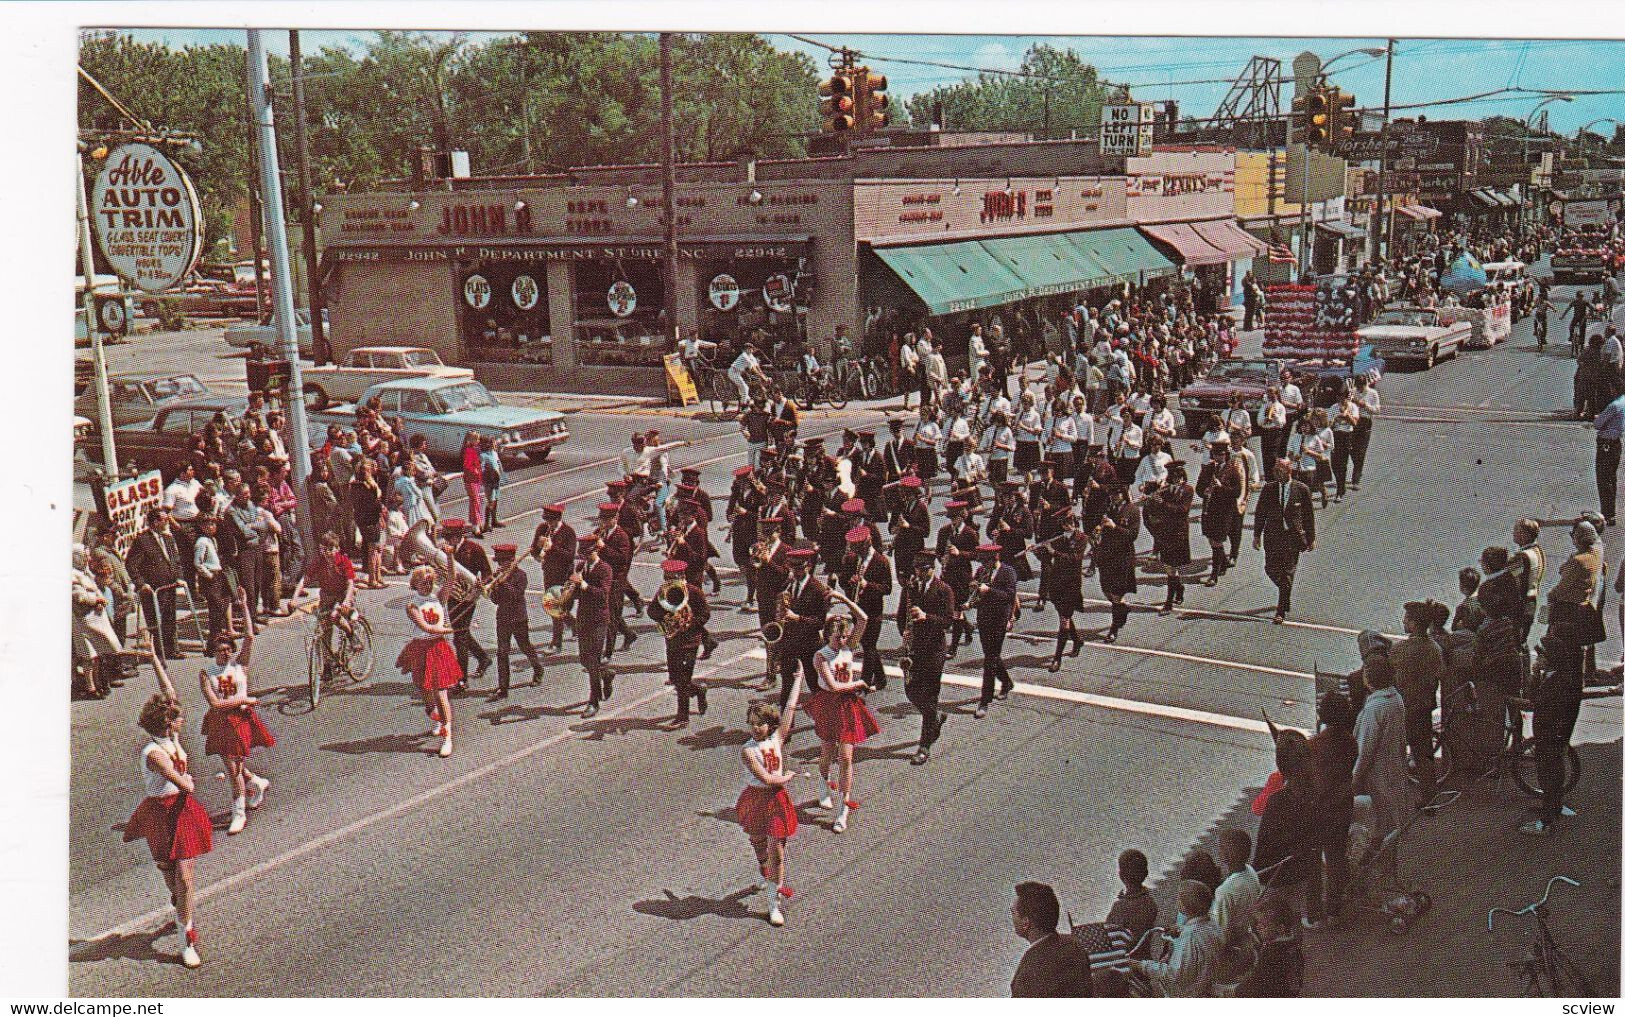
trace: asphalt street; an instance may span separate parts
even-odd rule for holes
[[[278,622],[259,639],[252,675],[278,743],[254,762],[274,783],[243,835],[223,834],[230,793],[201,754],[196,659],[175,664],[202,796],[223,828],[198,868],[203,969],[181,968],[162,884],[141,843],[121,844],[118,829],[138,800],[136,711],[153,686],[146,673],[105,701],[73,704],[69,980],[75,995],[792,995],[975,996],[1004,994],[1023,945],[1008,928],[1011,887],[1024,878],[1051,881],[1078,922],[1099,919],[1115,894],[1114,856],[1126,846],[1146,850],[1158,885],[1222,825],[1253,821],[1244,804],[1273,767],[1262,718],[1310,728],[1315,672],[1352,669],[1358,629],[1397,631],[1402,602],[1428,596],[1455,603],[1456,572],[1525,515],[1560,523],[1595,505],[1591,432],[1557,417],[1570,406],[1573,363],[1554,323],[1552,344],[1537,352],[1525,321],[1510,341],[1416,373],[1388,373],[1364,485],[1319,515],[1320,544],[1302,560],[1291,621],[1271,626],[1274,593],[1251,546],[1217,588],[1190,586],[1184,612],[1158,618],[1161,589],[1142,578],[1139,610],[1115,646],[1093,643],[1055,675],[1041,667],[1053,644],[1054,614],[1029,612],[1006,651],[1019,691],[975,721],[976,649],[952,661],[944,701],[952,716],[928,766],[907,765],[919,727],[898,682],[870,697],[884,729],[858,752],[857,812],[841,836],[817,806],[816,741],[805,721],[791,749],[803,829],[791,843],[789,926],[770,928],[749,845],[733,819],[746,705],[763,670],[754,614],[735,611],[743,590],[728,571],[712,625],[723,643],[700,673],[713,685],[708,714],[675,731],[658,630],[644,618],[631,651],[616,656],[616,695],[597,718],[582,720],[586,684],[573,652],[546,656],[543,679],[493,703],[494,671],[457,704],[457,754],[440,761],[407,681],[391,667],[406,630],[402,586],[360,596],[378,640],[373,678],[329,693],[312,712],[303,685],[307,615]],[[1452,810],[1418,824],[1416,852],[1436,901],[1430,943],[1456,936],[1481,948],[1433,965],[1371,923],[1310,937],[1310,987],[1324,994],[1497,995],[1513,991],[1498,954],[1483,953],[1481,901],[1503,868],[1528,882],[1565,869],[1593,874],[1564,916],[1601,992],[1618,993],[1621,711],[1618,699],[1587,704],[1576,736],[1589,760],[1580,816],[1550,842],[1502,836],[1525,806],[1511,786],[1478,788]],[[660,428],[678,466],[699,464],[718,504],[745,452],[735,425],[699,416],[583,407],[570,416],[573,438],[547,465],[516,472],[502,490],[503,540],[526,544],[545,503],[565,500],[578,529],[592,516],[630,425]],[[881,420],[893,403],[803,415],[805,435]],[[1569,548],[1562,525],[1541,538],[1555,568]],[[646,594],[659,582],[651,551],[632,573]],[[495,622],[486,604],[477,634],[490,645]],[[1618,562],[1625,545],[1608,530],[1608,561]],[[1617,635],[1598,650],[1601,661],[1621,654]],[[546,620],[533,602],[535,638],[546,640]]]

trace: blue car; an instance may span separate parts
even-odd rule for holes
[[[360,402],[363,406],[377,396],[385,421],[401,418],[406,437],[425,436],[432,457],[459,460],[465,435],[470,431],[492,439],[504,464],[525,459],[535,463],[545,461],[555,446],[569,440],[569,431],[563,414],[557,411],[502,405],[480,382],[469,379],[424,377],[393,380],[372,385],[362,395]],[[353,428],[356,415],[355,404],[341,404],[309,414],[314,439],[333,423]]]

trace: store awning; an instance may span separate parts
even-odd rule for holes
[[[1398,214],[1417,220],[1425,221],[1442,216],[1441,212],[1426,206],[1414,205],[1399,205],[1393,210]]]
[[[1247,233],[1231,220],[1211,220],[1191,223],[1192,228],[1210,245],[1226,253],[1229,260],[1264,255],[1266,244]]]
[[[1488,194],[1501,206],[1505,208],[1516,207],[1518,203],[1505,193],[1494,189],[1486,189]]]
[[[1364,229],[1342,220],[1329,220],[1316,223],[1316,228],[1332,234],[1344,240],[1355,240],[1364,239],[1367,235]]]
[[[1072,292],[1125,281],[1138,282],[1177,271],[1177,266],[1159,253],[1133,228],[1114,229],[971,240],[945,244],[874,248],[873,253],[902,279],[933,315],[963,312],[1058,293]]]
[[[1026,281],[991,255],[980,240],[948,244],[876,249],[874,253],[904,281],[934,316],[994,306],[1023,299],[1029,289]]]
[[[1496,192],[1509,202],[1511,207],[1521,207],[1524,203],[1519,195],[1509,192]]]
[[[1228,255],[1205,241],[1190,224],[1179,223],[1139,226],[1140,231],[1156,241],[1163,243],[1173,250],[1186,266],[1199,266],[1221,264],[1229,260]]]
[[[1483,209],[1499,211],[1503,207],[1487,189],[1479,188],[1469,192],[1470,197]]]

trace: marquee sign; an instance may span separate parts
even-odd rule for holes
[[[91,219],[99,244],[112,269],[130,285],[155,294],[177,285],[195,268],[203,249],[204,223],[194,185],[182,168],[160,150],[146,144],[126,144],[111,152],[97,176],[91,198]]]

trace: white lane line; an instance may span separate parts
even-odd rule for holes
[[[1231,612],[1214,609],[1175,607],[1174,615],[1185,617],[1248,621],[1263,624],[1263,618],[1238,612]],[[1282,627],[1328,632],[1352,636],[1357,636],[1361,630],[1327,624],[1296,621],[1289,619],[1282,623]],[[1085,597],[1082,602],[1088,604],[1109,605],[1111,601]],[[1394,641],[1400,641],[1407,637],[1399,634],[1381,633]],[[1149,608],[1155,605],[1138,605]]]
[[[367,828],[415,809],[428,802],[506,769],[531,756],[578,735],[577,731],[567,728],[561,732],[361,818],[196,891],[193,900],[209,899],[242,884],[256,880],[280,866],[303,857]],[[130,935],[170,916],[173,908],[162,907],[86,939],[92,942],[115,936]],[[670,693],[663,685],[613,712],[599,714],[599,718],[607,720],[620,718]],[[708,677],[751,656],[748,651],[713,665],[696,674],[696,678]]]
[[[1257,733],[1269,734],[1269,728],[1263,721],[1200,710],[1126,699],[1016,681],[1013,691],[1020,694],[1096,707],[1108,710],[1154,716]],[[944,683],[960,687],[981,689],[981,679],[946,673],[943,677]],[[1277,729],[1287,729],[1290,725],[1278,724]]]
[[[1181,660],[1206,665],[1300,679],[1313,680],[1316,676],[1311,673],[1181,653],[1172,651],[1116,644],[1108,644],[1093,640],[1084,642],[1087,647],[1123,653],[1138,654]]]
[[[621,458],[617,456],[548,472],[501,485],[500,490],[505,491],[585,471],[619,463]],[[681,447],[691,447],[691,442],[683,441],[660,443],[657,449],[665,451]],[[700,445],[737,436],[732,434],[725,434],[712,437],[693,444]],[[468,501],[466,492],[446,500],[444,504],[448,506],[455,503]],[[442,474],[448,481],[461,478],[462,472]]]

